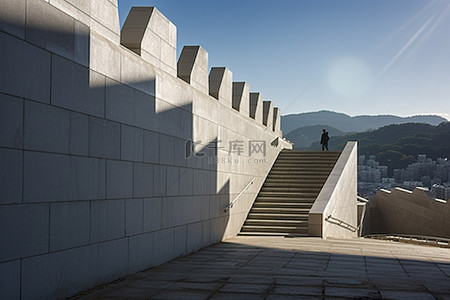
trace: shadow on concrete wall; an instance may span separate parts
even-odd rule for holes
[[[157,107],[162,103],[155,94],[156,78],[129,82],[125,85],[89,69],[91,58],[91,45],[89,28],[48,5],[49,10],[43,10],[39,19],[30,17],[24,25],[5,18],[0,20],[0,63],[1,67],[0,78],[1,131],[0,148],[2,165],[1,176],[2,182],[0,208],[0,242],[0,260],[8,271],[0,298],[32,297],[63,298],[85,289],[110,281],[133,272],[155,266],[221,240],[228,222],[228,215],[222,212],[229,200],[229,181],[218,192],[217,165],[205,163],[205,159],[185,158],[186,142],[193,139],[192,99],[188,99],[190,104],[178,107],[168,105],[158,113]]]

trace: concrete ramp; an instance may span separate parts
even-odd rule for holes
[[[241,230],[240,235],[267,235],[290,236],[308,236],[308,218],[309,212],[340,155],[340,152],[306,151],[283,150],[279,155],[272,168],[253,205]]]

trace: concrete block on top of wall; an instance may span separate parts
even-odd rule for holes
[[[121,33],[121,44],[128,48],[139,55],[145,60],[167,72],[174,76],[177,74],[176,63],[176,26],[154,7],[132,7],[122,28]]]
[[[177,73],[178,77],[182,79],[198,90],[208,95],[208,53],[200,46],[184,46],[177,64]]]
[[[278,107],[274,107],[273,112],[273,124],[272,130],[277,134],[280,136],[282,135],[281,130],[281,115],[280,110]]]
[[[118,5],[117,0],[98,0],[94,1],[91,1],[91,29],[97,32],[106,38],[119,45],[120,39],[120,30],[118,9]]]
[[[250,98],[249,89],[249,85],[245,82],[233,82],[232,91],[232,107],[237,110],[246,117],[249,117],[249,96]]]
[[[224,104],[228,107],[232,107],[232,76],[232,72],[225,67],[212,67],[209,76],[209,94]]]
[[[250,99],[249,108],[250,114],[249,112],[250,117],[254,119],[260,124],[262,124],[263,118],[263,98],[261,93],[250,93]]]
[[[267,126],[268,128],[272,130],[273,114],[273,103],[270,101],[263,101],[263,124]]]

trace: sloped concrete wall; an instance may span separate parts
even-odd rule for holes
[[[335,165],[312,207],[309,213],[309,236],[318,236],[324,238],[353,238],[358,236],[357,211],[357,142],[348,142]]]
[[[279,137],[271,124],[265,125],[232,107],[231,99],[221,102],[222,87],[226,87],[230,96],[230,72],[219,90],[219,100],[209,95],[207,67],[207,52],[203,49],[194,54],[187,76],[196,76],[194,81],[178,79],[172,51],[166,51],[164,47],[174,49],[174,26],[154,8],[144,28],[140,47],[142,56],[120,44],[117,0],[86,1],[74,0],[0,0],[0,176],[0,299],[60,299],[131,273],[157,265],[234,235],[238,232],[272,163],[282,148],[292,146],[283,140],[275,148],[270,142]],[[255,182],[227,214],[223,209],[254,177]],[[157,34],[156,45],[150,38]]]
[[[436,199],[434,195],[426,188],[415,188],[413,191],[397,188],[391,191],[383,190],[378,191],[376,195],[370,199],[370,231],[365,234],[381,234],[385,233],[390,234],[404,234],[432,236],[450,238],[450,206],[447,201],[440,199]]]

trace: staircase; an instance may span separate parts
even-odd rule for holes
[[[243,226],[239,235],[268,235],[291,236],[308,236],[308,214],[323,185],[328,177],[341,152],[306,151],[282,150],[273,166],[254,203]]]

